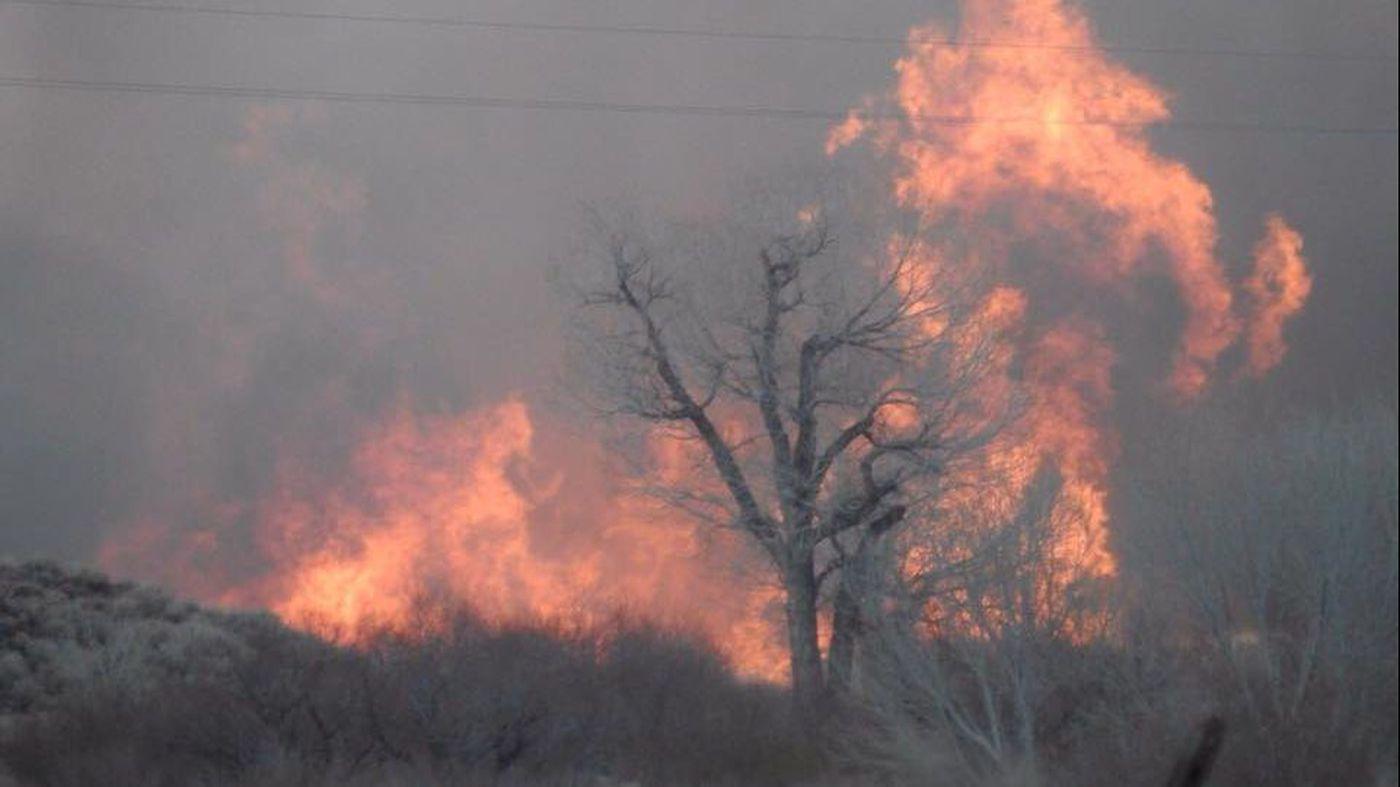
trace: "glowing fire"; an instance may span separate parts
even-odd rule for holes
[[[943,260],[975,248],[979,268],[1003,283],[993,293],[1011,308],[994,312],[1021,323],[1033,288],[1019,281],[1011,249],[1031,245],[1053,261],[1060,284],[1118,292],[1135,276],[1162,270],[1174,280],[1187,316],[1168,382],[1183,401],[1201,393],[1225,350],[1238,339],[1244,326],[1226,270],[1215,254],[1217,228],[1210,189],[1184,164],[1156,153],[1147,135],[1148,126],[1171,117],[1166,94],[1146,79],[1111,61],[1097,44],[1087,18],[1061,0],[967,0],[956,32],[929,26],[910,31],[908,53],[895,64],[896,83],[889,95],[869,100],[828,134],[829,155],[863,140],[893,168],[893,192],[901,203],[920,212],[931,226],[957,226],[961,246],[919,256],[934,269]],[[1015,351],[1022,361],[1021,381],[1031,392],[1025,425],[999,444],[993,461],[1011,469],[1010,487],[1024,490],[1042,461],[1054,462],[1063,480],[1067,503],[1081,511],[1084,524],[1064,550],[1083,554],[1084,570],[1097,576],[1114,573],[1108,541],[1108,476],[1117,441],[1107,418],[1115,396],[1111,372],[1117,356],[1106,331],[1091,315],[1077,312],[1025,326]],[[1256,252],[1256,272],[1244,285],[1251,299],[1247,347],[1249,368],[1257,374],[1277,364],[1283,355],[1282,327],[1302,306],[1310,288],[1298,233],[1274,215]],[[934,42],[945,40],[1031,42],[1036,46],[949,47]]]
[[[1115,571],[1108,535],[1108,482],[1118,442],[1110,422],[1117,351],[1106,325],[1084,309],[1039,309],[1040,277],[1027,281],[1012,252],[1027,245],[1052,262],[1056,285],[1118,294],[1141,274],[1164,272],[1174,281],[1187,317],[1168,376],[1170,387],[1183,402],[1201,393],[1227,350],[1243,336],[1248,371],[1260,375],[1283,360],[1285,323],[1303,307],[1311,286],[1299,234],[1278,216],[1270,216],[1240,299],[1216,253],[1217,229],[1210,190],[1188,167],[1153,150],[1147,128],[1170,117],[1167,96],[1148,80],[1111,61],[1097,46],[1087,18],[1060,0],[967,0],[959,27],[951,36],[934,26],[913,29],[892,91],[855,111],[828,136],[829,153],[865,141],[893,170],[893,196],[936,226],[958,226],[957,246],[915,249],[911,278],[936,277],[949,260],[972,264],[994,281],[977,321],[998,338],[989,358],[993,371],[980,398],[990,411],[1008,396],[1013,379],[1030,389],[1025,415],[974,471],[995,469],[1011,497],[1024,494],[1044,462],[1055,466],[1082,525],[1061,546],[1092,577]],[[256,522],[256,551],[271,565],[253,582],[188,570],[175,584],[230,603],[266,605],[292,623],[354,635],[365,623],[410,626],[420,594],[438,594],[470,604],[489,619],[550,618],[588,622],[623,606],[705,632],[747,676],[781,680],[787,669],[783,638],[773,623],[776,589],[726,574],[744,559],[741,546],[619,488],[585,446],[562,458],[536,434],[537,417],[521,399],[510,399],[461,414],[427,415],[402,405],[360,434],[346,474],[332,482],[287,462],[272,495],[215,515],[209,528],[234,530],[247,517]],[[278,171],[264,198],[271,228],[281,234],[290,279],[337,306],[359,296],[336,286],[311,257],[322,225],[364,209],[367,203],[358,183],[308,168],[283,167],[266,137],[282,116],[254,115],[237,156]],[[103,552],[108,567],[169,576],[149,562],[215,565],[223,547],[213,529],[183,542],[149,521]],[[655,481],[686,474],[688,459],[676,443],[658,440],[652,451]],[[1036,42],[1036,47],[945,47],[928,42],[941,39]],[[882,413],[889,428],[905,428],[913,415],[899,404]]]
[[[575,624],[596,623],[621,608],[702,631],[721,647],[742,675],[779,680],[786,666],[779,640],[767,628],[765,613],[774,591],[726,580],[719,556],[704,551],[694,525],[621,491],[590,507],[584,499],[558,500],[565,481],[556,467],[540,481],[531,411],[514,399],[461,416],[420,416],[404,406],[364,435],[345,479],[326,489],[287,470],[276,494],[262,506],[258,534],[260,550],[274,565],[266,580],[224,595],[224,602],[265,604],[290,623],[353,638],[368,624],[400,628],[418,624],[415,615],[424,593],[468,604],[490,621],[555,620]]]
[[[1302,254],[1303,238],[1278,215],[1270,215],[1266,221],[1266,233],[1255,248],[1255,270],[1244,284],[1251,300],[1252,313],[1247,338],[1249,372],[1257,376],[1264,374],[1281,362],[1288,349],[1282,336],[1286,321],[1303,309],[1313,283]]]

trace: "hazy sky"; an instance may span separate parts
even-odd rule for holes
[[[268,488],[280,450],[293,443],[332,467],[345,456],[353,426],[405,398],[424,408],[453,411],[547,385],[557,365],[559,305],[546,274],[576,246],[580,203],[621,198],[692,218],[717,213],[742,178],[819,161],[828,124],[815,120],[465,108],[453,106],[276,102],[224,97],[85,92],[0,85],[0,553],[91,561],[105,529],[193,510],[197,503],[254,498]],[[0,76],[663,104],[773,106],[841,111],[887,86],[898,46],[820,41],[752,41],[218,16],[0,3]],[[1154,134],[1161,151],[1188,163],[1216,194],[1223,259],[1244,260],[1266,212],[1280,211],[1302,232],[1317,284],[1308,309],[1289,329],[1292,354],[1270,383],[1288,400],[1326,407],[1371,393],[1394,398],[1397,376],[1397,136],[1166,129]],[[1167,89],[1180,120],[1315,127],[1396,127],[1397,11],[1394,1],[1097,0],[1086,5],[1105,43],[1135,47],[1324,52],[1387,56],[1368,61],[1127,53],[1119,57]],[[953,3],[807,1],[442,3],[297,2],[264,8],[763,32],[900,36],[914,23],[954,17]]]

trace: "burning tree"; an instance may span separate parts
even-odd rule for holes
[[[976,280],[931,274],[926,244],[917,230],[882,234],[896,239],[863,255],[860,242],[838,245],[827,210],[809,207],[791,212],[784,226],[775,222],[685,249],[599,221],[600,278],[578,285],[590,380],[604,412],[641,420],[692,450],[703,472],[665,481],[654,491],[689,513],[744,534],[757,544],[782,586],[793,693],[803,711],[812,712],[827,691],[848,686],[864,612],[867,556],[910,519],[911,512],[938,494],[940,481],[959,458],[990,440],[1011,405],[1011,397],[978,395],[997,343]],[[818,639],[829,601],[831,626],[825,648]],[[853,223],[849,240],[862,235]]]

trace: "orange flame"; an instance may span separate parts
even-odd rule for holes
[[[1242,321],[1224,266],[1216,257],[1217,227],[1210,190],[1188,167],[1153,150],[1146,129],[1170,117],[1166,94],[1148,80],[1107,59],[1084,16],[1061,0],[968,0],[955,37],[932,26],[914,29],[890,95],[867,103],[828,134],[829,153],[865,140],[895,166],[893,194],[933,223],[956,222],[966,228],[972,251],[920,247],[909,272],[911,290],[942,273],[956,253],[997,281],[980,307],[978,322],[997,337],[983,403],[1003,403],[1015,381],[1030,389],[1026,415],[984,461],[1007,477],[1009,495],[1023,495],[1043,463],[1054,464],[1083,526],[1060,545],[1090,577],[1112,575],[1115,565],[1108,538],[1108,483],[1118,444],[1109,420],[1117,353],[1105,326],[1083,313],[1047,316],[1036,311],[1036,286],[1016,280],[1008,249],[1020,242],[1055,244],[1058,272],[1078,286],[1124,285],[1140,274],[1165,270],[1174,280],[1187,314],[1169,377],[1172,389],[1186,399],[1203,391],[1225,350],[1244,334],[1249,371],[1262,374],[1284,357],[1284,324],[1302,308],[1311,287],[1298,232],[1271,216],[1255,253],[1255,272],[1243,283],[1251,311]],[[782,636],[772,624],[778,590],[729,578],[725,571],[746,559],[741,546],[617,488],[591,457],[544,457],[535,417],[520,399],[511,399],[463,415],[424,415],[402,405],[359,437],[346,477],[331,483],[288,463],[270,497],[247,505],[257,522],[257,550],[271,565],[264,579],[240,585],[187,575],[180,584],[230,603],[265,604],[296,625],[337,629],[353,636],[365,623],[410,627],[420,593],[438,593],[470,604],[489,619],[550,618],[593,621],[622,605],[698,628],[720,646],[743,675],[780,681],[788,670]],[[327,224],[361,212],[368,203],[357,181],[285,166],[269,136],[283,116],[254,113],[236,155],[276,173],[263,200],[292,279],[329,304],[351,299],[311,259]],[[161,529],[150,522],[103,553],[107,565],[145,565],[160,551]],[[656,480],[685,475],[684,447],[659,441],[653,453]],[[222,547],[204,530],[175,556],[181,564],[209,563]],[[944,47],[929,42],[942,38],[1036,42],[1036,47]],[[909,427],[912,409],[893,404],[882,416],[890,429]],[[248,511],[240,509],[217,520],[232,522]],[[930,317],[931,334],[947,327]]]
[[[1312,283],[1302,252],[1303,242],[1301,235],[1276,214],[1266,218],[1266,233],[1254,249],[1255,269],[1244,285],[1250,297],[1252,310],[1246,338],[1249,372],[1256,376],[1266,373],[1281,362],[1288,349],[1282,335],[1285,323],[1302,309],[1311,291]]]
[[[534,425],[528,407],[516,398],[465,415],[424,417],[403,406],[363,436],[345,480],[328,488],[288,470],[259,518],[259,548],[274,565],[266,580],[224,594],[223,602],[264,604],[294,625],[355,638],[368,627],[412,630],[418,603],[425,593],[468,604],[491,622],[525,619],[596,623],[621,608],[696,629],[712,638],[742,675],[779,680],[786,666],[780,643],[766,625],[766,610],[775,598],[771,588],[742,588],[725,578],[722,560],[738,558],[728,543],[707,554],[694,526],[633,496],[618,492],[590,510],[552,515],[564,479],[557,468],[539,481],[534,456]],[[561,502],[585,509],[578,498]]]
[[[1066,503],[1079,511],[1083,527],[1061,549],[1081,555],[1086,573],[1111,576],[1115,566],[1107,535],[1109,469],[1116,453],[1116,434],[1107,420],[1115,396],[1111,372],[1117,355],[1103,326],[1078,311],[1058,318],[1037,314],[1037,326],[1025,325],[1031,288],[1014,282],[1009,249],[1029,243],[1042,248],[1078,287],[1121,287],[1136,276],[1162,270],[1174,280],[1187,316],[1169,377],[1172,390],[1184,401],[1202,392],[1223,353],[1240,337],[1244,322],[1235,312],[1235,294],[1215,250],[1218,232],[1210,189],[1185,165],[1155,152],[1146,131],[1171,116],[1166,94],[1149,80],[1110,60],[1097,43],[1088,19],[1064,0],[966,0],[958,29],[951,33],[933,25],[911,30],[907,54],[896,62],[896,86],[884,97],[869,99],[828,134],[828,154],[867,139],[875,153],[893,164],[893,193],[899,202],[922,213],[929,226],[955,222],[978,255],[963,259],[1000,282],[981,312],[1016,348],[1002,347],[988,390],[993,396],[1012,381],[1013,356],[1021,361],[1015,376],[1030,393],[1024,422],[999,442],[987,462],[999,469],[1016,495],[1025,490],[1042,462],[1053,462],[1063,480]],[[1302,307],[1310,283],[1300,251],[1302,239],[1278,217],[1271,217],[1256,253],[1256,272],[1245,284],[1252,308],[1247,327],[1248,366],[1256,375],[1277,364],[1283,353],[1282,327]],[[951,245],[917,257],[934,276],[958,252]],[[1006,45],[946,46],[938,41],[1010,42]],[[1019,339],[1003,329],[1020,325]]]
[[[1084,319],[1071,319],[1050,329],[1037,340],[1026,363],[1026,376],[1034,395],[1029,414],[1030,428],[1028,443],[1054,459],[1064,486],[1065,503],[1078,513],[1078,527],[1063,535],[1060,550],[1074,558],[1085,572],[1098,575],[1113,574],[1116,563],[1107,543],[1109,467],[1116,454],[1116,442],[1111,431],[1100,424],[1113,399],[1111,372],[1116,356],[1100,326]]]
[[[1112,280],[1151,267],[1160,256],[1177,285],[1189,315],[1170,380],[1177,392],[1189,397],[1203,390],[1220,355],[1236,340],[1240,329],[1227,276],[1215,255],[1217,229],[1210,190],[1185,165],[1155,153],[1146,134],[1149,125],[1169,118],[1166,94],[1144,78],[1109,60],[1097,45],[1087,18],[1060,0],[968,0],[957,36],[947,36],[936,26],[917,28],[910,33],[909,53],[896,63],[897,84],[889,99],[896,109],[895,120],[867,109],[855,111],[828,136],[829,153],[867,136],[900,162],[894,190],[900,200],[937,218],[985,219],[994,208],[1011,209],[1017,230],[1027,235],[1052,230],[1076,242],[1075,255],[1065,262],[1091,281]],[[1034,42],[1036,46],[945,47],[932,42],[949,37],[960,40]]]

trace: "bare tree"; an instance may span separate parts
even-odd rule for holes
[[[890,741],[923,741],[924,746],[953,753],[962,771],[982,777],[1004,777],[1036,767],[1040,744],[1037,733],[1055,726],[1058,689],[1074,682],[1064,654],[1073,650],[1086,622],[1098,618],[1098,610],[1078,602],[1070,581],[1083,565],[1063,549],[1068,532],[1081,525],[1082,512],[1065,499],[1060,475],[1051,467],[1043,467],[1021,494],[1006,494],[1006,505],[986,504],[967,514],[980,519],[975,526],[917,530],[882,557],[906,562],[899,550],[913,548],[936,555],[923,561],[921,570],[878,572],[888,585],[878,594],[897,614],[884,614],[871,638],[866,678],[866,706],[884,729],[898,729]],[[917,762],[917,758],[895,751],[893,759]]]
[[[933,274],[918,232],[893,232],[861,253],[862,243],[838,246],[827,211],[809,206],[755,228],[714,236],[690,245],[657,242],[613,223],[597,222],[601,276],[577,287],[586,362],[599,409],[638,420],[677,439],[693,440],[706,471],[691,481],[671,480],[655,491],[692,514],[745,534],[762,549],[783,587],[793,692],[801,708],[812,711],[830,685],[839,689],[849,680],[860,621],[856,568],[877,543],[905,522],[908,512],[937,489],[936,480],[954,458],[988,441],[999,419],[984,402],[972,401],[988,362],[991,337],[976,324],[976,285],[946,270]],[[818,640],[819,605],[836,598],[826,670]]]

